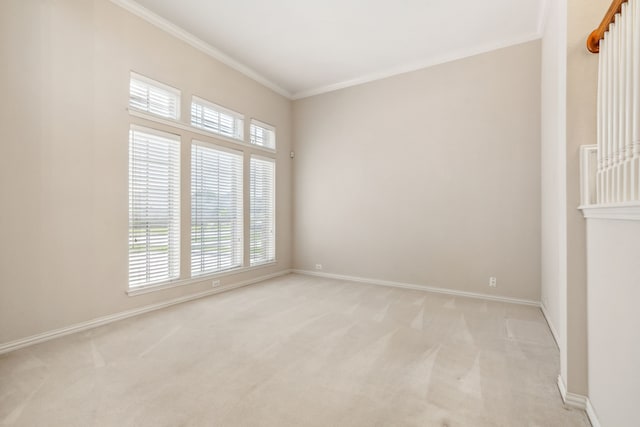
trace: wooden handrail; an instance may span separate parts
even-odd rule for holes
[[[609,25],[614,21],[615,15],[621,12],[622,4],[627,2],[629,0],[613,0],[603,19],[598,27],[591,33],[587,39],[587,48],[591,53],[599,53],[599,41],[604,38],[604,34],[608,29]]]

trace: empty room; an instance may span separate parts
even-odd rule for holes
[[[0,5],[0,242],[0,426],[442,426],[640,427],[640,310],[640,68],[640,0],[335,1],[107,0],[1,0]]]

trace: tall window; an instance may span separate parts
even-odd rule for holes
[[[189,121],[180,117],[181,90],[130,71],[129,78],[129,115],[136,117],[135,122],[154,123],[161,126],[162,131],[131,124],[129,136],[129,221],[128,278],[130,295],[193,282],[180,279],[189,276],[201,279],[274,262],[276,257],[275,228],[276,128],[253,118],[245,130],[245,115],[192,95]],[[181,146],[191,141],[191,177],[186,176],[181,170]],[[181,230],[181,207],[191,202],[191,225]],[[181,188],[191,180],[191,193],[181,194]],[[180,245],[190,243],[186,252]],[[191,139],[194,134],[198,135],[199,141]],[[251,153],[263,152],[262,156]]]
[[[244,116],[241,114],[194,96],[192,100],[191,113],[191,125],[198,128],[227,137],[239,140],[243,140],[244,128]]]
[[[191,271],[193,276],[236,268],[242,266],[243,224],[243,208],[242,173],[243,156],[242,152],[213,147],[194,141],[191,160],[191,197],[192,209],[191,240]]]
[[[180,91],[169,86],[132,72],[130,76],[129,103],[129,107],[138,110],[146,112],[162,117],[178,120],[180,116]]]
[[[275,137],[275,129],[271,126],[260,122],[252,118],[250,125],[250,143],[259,146],[268,148],[275,149],[276,144]]]
[[[252,266],[275,261],[275,161],[270,159],[252,156],[250,160],[250,265]]]
[[[134,288],[178,278],[180,262],[180,140],[178,136],[144,128],[132,126],[130,130],[129,151],[129,287]]]

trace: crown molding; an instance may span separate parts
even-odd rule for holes
[[[110,0],[116,5],[141,18],[162,30],[226,65],[279,94],[291,100],[292,95],[289,91],[279,86],[251,68],[239,62],[223,52],[185,30],[153,12],[132,0]]]
[[[543,0],[538,19],[537,32],[477,47],[457,50],[438,57],[424,59],[385,70],[368,74],[363,76],[293,93],[273,82],[251,68],[243,64],[211,45],[173,23],[151,11],[133,0],[109,0],[114,4],[141,18],[171,35],[185,42],[195,48],[290,100],[296,100],[359,85],[453,61],[528,42],[542,38],[547,6],[547,0]]]
[[[538,32],[523,36],[492,43],[477,47],[457,50],[439,57],[426,59],[386,70],[369,74],[356,78],[307,90],[305,90],[293,93],[292,99],[296,100],[326,93],[379,80],[390,77],[462,59],[504,48],[537,40],[542,38],[542,34]]]

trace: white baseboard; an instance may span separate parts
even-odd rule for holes
[[[565,383],[560,374],[557,381],[558,388],[564,403],[568,407],[579,409],[585,411],[592,427],[601,427],[601,425],[589,397],[583,395],[567,392]]]
[[[587,397],[586,408],[586,412],[592,427],[601,427],[601,425],[593,407],[591,401]]]
[[[343,275],[304,270],[298,269],[292,269],[293,273],[329,278],[333,279],[364,283],[385,286],[445,294],[486,300],[495,301],[540,307],[539,301],[492,295],[449,289],[430,286],[384,280]]]
[[[573,393],[567,391],[566,386],[563,379],[560,374],[558,377],[557,383],[562,399],[566,406],[577,409],[586,410],[588,397],[582,395]]]
[[[198,293],[185,296],[154,304],[94,319],[38,334],[28,337],[0,344],[0,354],[5,353],[60,337],[104,325],[117,321],[164,308],[174,305],[216,294],[246,286],[277,277],[288,274],[292,271],[288,269],[281,271],[213,289]]]
[[[559,336],[552,321],[551,320],[545,305],[542,302],[540,305],[541,310],[549,328],[554,339],[557,347],[560,348]]]

